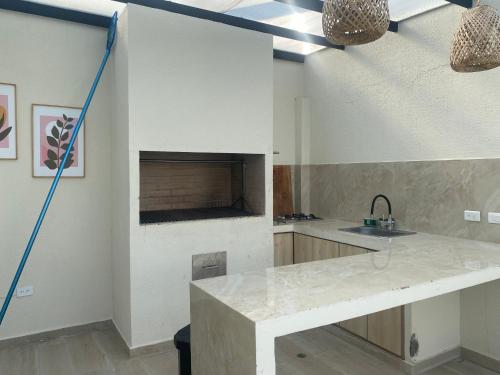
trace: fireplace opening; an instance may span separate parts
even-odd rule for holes
[[[265,154],[194,153],[140,151],[140,224],[147,224],[195,220],[257,216],[265,214]]]

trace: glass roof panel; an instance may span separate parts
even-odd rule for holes
[[[175,2],[214,11],[221,12],[231,15],[317,35],[323,35],[321,23],[321,14],[271,0],[176,0]],[[121,11],[126,4],[111,0],[32,0],[30,1],[109,16],[115,11]],[[445,0],[389,0],[391,19],[395,21],[400,21],[442,6],[450,3]],[[304,54],[312,53],[325,47],[318,46],[303,42],[278,37],[274,37],[274,48]]]

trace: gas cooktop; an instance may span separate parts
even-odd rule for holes
[[[313,214],[295,213],[294,214],[275,217],[274,220],[276,224],[288,224],[298,222],[312,221],[319,220],[323,220]]]

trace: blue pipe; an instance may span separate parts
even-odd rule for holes
[[[64,158],[60,164],[40,213],[37,221],[27,245],[20,263],[0,312],[0,326],[1,326],[18,283],[30,254],[53,197],[59,182],[70,153],[66,152]],[[115,39],[117,22],[117,13],[115,12],[113,16],[109,27],[106,47],[106,51],[90,91],[69,142],[68,151],[73,147],[95,92],[104,69],[107,63]]]

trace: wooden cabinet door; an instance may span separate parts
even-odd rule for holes
[[[368,331],[368,321],[367,316],[362,316],[360,317],[340,322],[339,325],[346,330],[356,335],[366,339]],[[366,249],[350,245],[344,244],[339,244],[339,253],[340,257],[351,256],[365,254],[368,252]]]
[[[274,267],[293,264],[293,250],[294,246],[293,239],[293,233],[279,233],[274,235]]]
[[[339,247],[340,257],[351,256],[364,254],[368,253],[368,250],[363,248],[345,244],[339,244]]]
[[[339,244],[336,242],[322,239],[318,238],[313,238],[312,243],[312,260],[322,260],[339,257]]]
[[[295,233],[294,236],[294,263],[301,263],[335,258],[339,256],[339,244],[333,241],[325,240],[318,238]]]
[[[308,236],[300,234],[294,233],[294,263],[301,263],[313,261],[313,237]]]
[[[403,356],[403,336],[404,306],[394,308],[368,315],[368,340],[373,343],[401,357]]]

